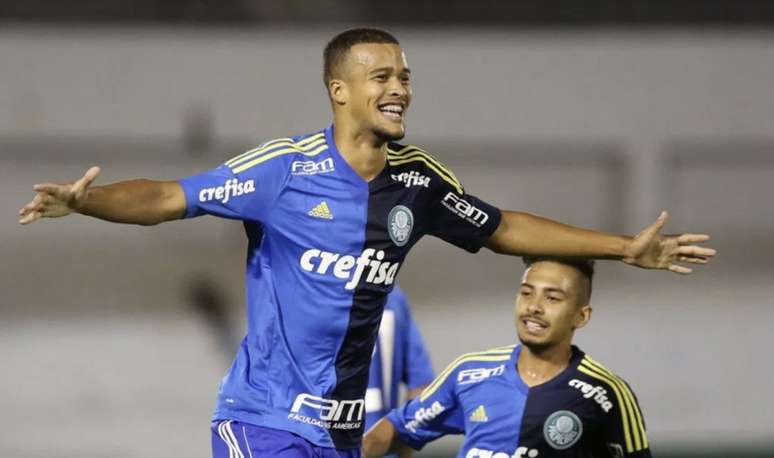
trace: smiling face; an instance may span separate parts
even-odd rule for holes
[[[518,336],[523,345],[537,352],[543,351],[558,346],[570,346],[574,330],[585,326],[591,315],[591,309],[588,305],[590,282],[579,270],[571,266],[551,261],[541,261],[533,264],[525,271],[516,302],[516,325]]]
[[[405,136],[405,115],[411,101],[412,93],[410,82],[410,72],[403,53],[399,45],[388,43],[362,43],[352,46],[335,75],[328,83],[335,114],[360,132],[370,134],[383,141],[399,140]]]

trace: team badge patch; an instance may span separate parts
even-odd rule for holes
[[[574,445],[581,437],[583,430],[583,425],[579,418],[572,412],[565,410],[561,410],[551,414],[545,422],[543,429],[545,439],[552,448],[559,450],[564,450]]]
[[[409,240],[414,223],[413,215],[410,209],[401,205],[397,205],[388,213],[388,231],[391,239],[396,246],[403,247]]]

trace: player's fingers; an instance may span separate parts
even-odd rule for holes
[[[56,196],[59,196],[63,191],[63,186],[58,184],[48,183],[42,184],[37,184],[33,186],[33,189],[38,192]]]
[[[692,269],[676,264],[671,264],[668,266],[668,270],[674,273],[686,275],[684,274],[690,274],[692,271]]]
[[[73,184],[72,188],[73,192],[79,192],[88,187],[96,178],[100,172],[100,167],[94,166],[87,170],[83,177],[78,180]]]
[[[657,233],[661,231],[668,218],[668,214],[666,211],[662,211],[662,212],[654,223],[649,226],[642,231],[637,237],[644,237],[647,239],[652,239]]]
[[[706,234],[682,234],[677,238],[678,244],[688,244],[705,242],[709,240],[710,236]]]
[[[20,211],[21,214],[21,212],[25,212],[36,209],[40,206],[42,202],[42,198],[40,194],[37,194],[33,199],[33,200],[26,204]]]
[[[687,246],[680,246],[677,251],[679,255],[684,255],[696,257],[712,257],[717,253],[715,249],[692,245]]]
[[[20,224],[25,225],[30,223],[40,218],[41,215],[40,212],[34,211],[30,212],[26,215],[27,216],[22,217],[19,221]]]
[[[709,259],[702,257],[701,257],[680,256],[679,258],[678,256],[678,261],[691,263],[696,264],[707,264],[709,261]]]

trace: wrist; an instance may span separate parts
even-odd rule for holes
[[[633,253],[634,252],[633,247],[634,237],[628,236],[619,236],[618,247],[616,251],[615,259],[617,259],[628,264],[632,264],[635,262],[636,258]]]

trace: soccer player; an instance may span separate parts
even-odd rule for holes
[[[423,235],[433,235],[473,253],[485,245],[494,252],[513,255],[560,255],[619,260],[639,267],[688,273],[692,270],[679,262],[705,264],[716,252],[696,244],[709,239],[700,233],[664,237],[660,232],[667,218],[665,213],[635,237],[617,236],[568,226],[522,212],[500,210],[466,192],[459,180],[448,168],[421,148],[395,143],[405,135],[405,117],[412,98],[411,74],[398,41],[386,31],[354,28],[331,39],[324,52],[324,77],[333,113],[333,124],[317,132],[272,140],[231,159],[213,170],[177,181],[130,180],[92,188],[100,168],[92,167],[74,184],[35,184],[36,197],[20,210],[21,223],[78,213],[114,222],[147,225],[207,214],[244,221],[248,240],[246,274],[247,334],[220,388],[214,417],[213,444],[215,456],[358,456],[363,430],[363,410],[370,359],[385,301],[408,251]]]
[[[390,411],[398,406],[400,384],[404,384],[406,388],[406,399],[412,399],[420,394],[425,387],[430,384],[434,377],[429,356],[418,328],[412,317],[407,298],[399,286],[396,286],[388,296],[385,306],[371,363],[368,386],[365,397],[365,429],[367,430]],[[411,449],[407,447],[399,447],[396,454],[402,458],[411,456]]]
[[[461,458],[630,457],[651,457],[644,421],[635,396],[627,383],[572,344],[573,333],[587,324],[591,316],[590,300],[593,271],[592,261],[554,258],[538,258],[527,262],[515,307],[516,329],[521,345],[496,348],[487,351],[462,355],[446,368],[420,396],[393,411],[366,434],[364,444],[365,457],[379,457],[398,444],[407,444],[417,449],[446,434],[465,434],[465,439],[457,455]]]

